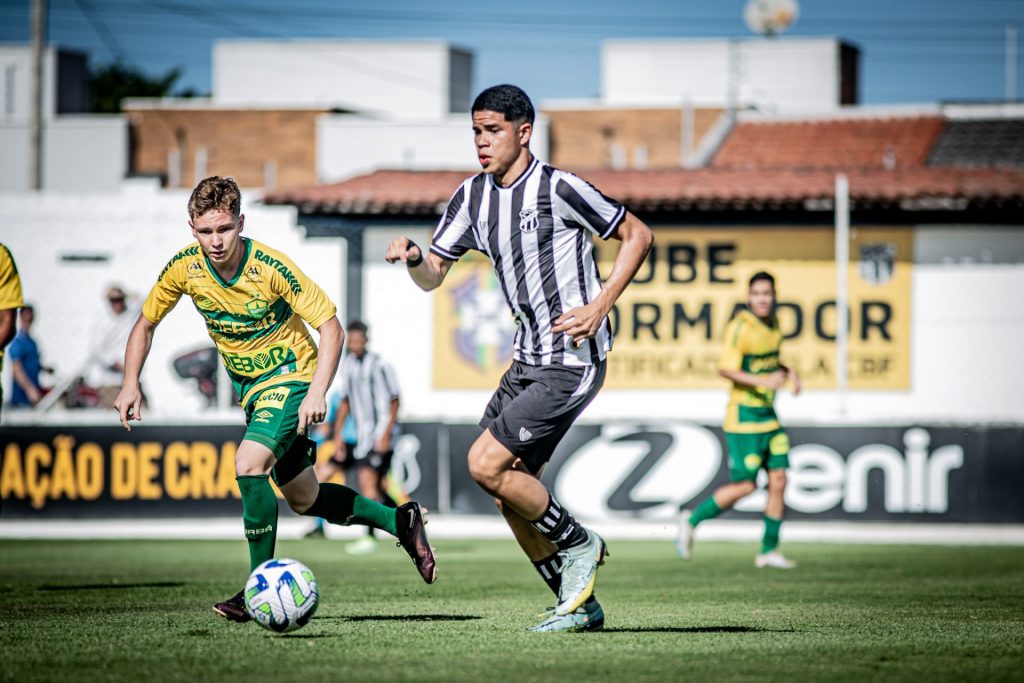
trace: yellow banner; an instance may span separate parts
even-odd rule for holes
[[[834,232],[826,228],[728,228],[716,230],[656,229],[656,244],[637,276],[621,296],[612,315],[615,345],[610,357],[607,387],[637,389],[722,388],[726,383],[716,374],[722,331],[735,312],[745,302],[748,278],[761,269],[774,274],[778,292],[778,316],[785,339],[782,349],[783,362],[799,370],[808,388],[831,388],[836,382]],[[910,343],[912,232],[909,228],[857,228],[851,240],[849,278],[849,387],[868,389],[907,389],[910,385]],[[515,328],[488,260],[476,254],[455,266],[435,299],[434,352],[434,386],[440,388],[494,388],[511,359],[511,343]],[[609,274],[619,242],[598,243],[600,272]]]

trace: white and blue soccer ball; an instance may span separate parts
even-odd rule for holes
[[[262,626],[277,633],[282,633],[296,630],[307,624],[313,616],[319,603],[319,593],[316,578],[309,568],[296,559],[270,559],[257,567],[250,575],[245,586],[244,595],[246,611]]]

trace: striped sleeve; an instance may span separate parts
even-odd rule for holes
[[[469,182],[464,182],[450,199],[444,215],[435,230],[430,251],[444,259],[451,261],[456,261],[468,251],[477,247],[476,240],[473,232],[467,197],[469,190]]]
[[[384,391],[390,400],[399,398],[400,394],[400,390],[396,375],[392,365],[382,360],[379,365],[380,371],[380,377]]]
[[[172,310],[185,292],[184,262],[177,257],[185,252],[180,252],[178,256],[172,259],[160,274],[156,283],[148,294],[143,306],[142,313],[147,320],[155,325],[160,323],[163,318]]]
[[[587,182],[570,173],[560,172],[556,185],[556,205],[563,215],[586,227],[602,239],[606,240],[610,238],[626,215],[626,208],[616,201],[607,197]]]
[[[744,323],[740,317],[736,317],[727,324],[723,337],[723,350],[718,365],[719,369],[726,370],[738,371],[742,369],[743,352],[742,347],[742,336],[741,331]]]

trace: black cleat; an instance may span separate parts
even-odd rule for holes
[[[436,576],[436,563],[433,551],[429,544],[424,528],[425,522],[419,504],[414,502],[410,502],[400,506],[396,510],[396,521],[398,540],[398,545],[404,548],[414,562],[424,581],[428,584],[434,583]]]
[[[246,610],[243,591],[239,591],[236,595],[223,602],[218,603],[213,606],[213,610],[221,616],[231,621],[239,623],[244,623],[252,620],[252,618]]]

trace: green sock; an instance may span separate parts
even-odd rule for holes
[[[780,528],[782,523],[782,519],[776,519],[765,515],[763,518],[765,525],[761,553],[764,554],[775,550],[779,544]]]
[[[715,502],[713,496],[710,496],[699,504],[693,512],[689,522],[692,527],[696,527],[701,522],[716,517],[722,512],[722,508]]]
[[[361,524],[388,532],[397,537],[396,510],[360,495],[350,488],[338,484],[321,483],[318,495],[312,506],[302,514],[321,517],[329,522],[342,525]]]
[[[278,503],[270,484],[268,475],[238,475],[236,479],[241,493],[245,534],[249,547],[251,571],[264,562],[273,558],[276,541],[276,531],[278,515]]]

